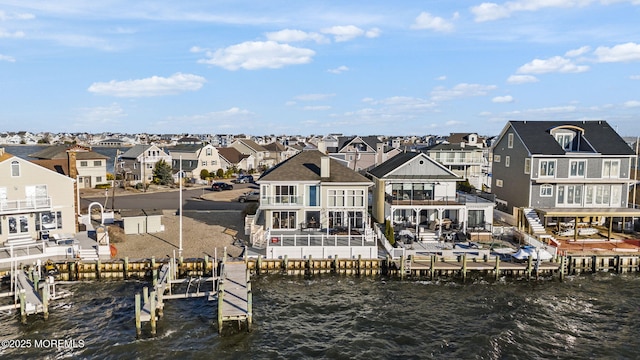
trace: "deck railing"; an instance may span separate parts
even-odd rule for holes
[[[51,208],[51,197],[39,197],[37,198],[31,198],[19,200],[0,200],[0,214],[12,213],[21,212],[27,212],[37,210],[43,210]]]

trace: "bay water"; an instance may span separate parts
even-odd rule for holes
[[[466,283],[451,280],[429,281],[325,275],[311,277],[270,275],[253,277],[253,332],[226,328],[223,336],[217,335],[215,304],[202,298],[169,300],[165,303],[164,317],[158,321],[157,336],[151,336],[148,323],[143,325],[142,337],[136,338],[134,318],[134,295],[150,284],[142,281],[103,281],[62,284],[58,288],[70,290],[73,296],[52,302],[48,321],[40,315],[31,315],[26,325],[21,324],[17,312],[0,313],[0,339],[30,340],[32,346],[25,348],[4,348],[0,350],[0,359],[167,359],[541,359],[636,359],[640,357],[640,276],[602,273],[569,277],[562,282],[556,279],[533,281],[505,278],[495,281],[482,278],[468,279]],[[67,340],[66,345],[58,346],[50,340]]]

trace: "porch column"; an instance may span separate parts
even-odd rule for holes
[[[414,213],[415,229],[416,239],[418,238],[419,226],[420,215],[421,209],[419,208],[415,208],[413,209]]]
[[[437,209],[438,213],[438,241],[440,241],[440,238],[442,234],[442,223],[444,208],[439,208]]]

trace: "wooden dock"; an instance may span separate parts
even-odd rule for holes
[[[224,262],[222,267],[218,292],[218,330],[221,334],[225,322],[237,321],[239,326],[244,322],[249,332],[251,330],[252,316],[252,296],[251,289],[250,274],[245,261],[235,261],[233,262]]]
[[[15,275],[15,281],[16,290],[20,303],[20,307],[21,319],[24,324],[28,315],[43,313],[46,320],[48,317],[48,286],[44,286],[42,296],[38,292],[39,274],[37,274],[33,281],[28,278],[27,273],[23,270],[18,270]]]

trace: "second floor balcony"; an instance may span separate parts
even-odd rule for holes
[[[273,196],[267,196],[261,198],[261,205],[278,206],[300,206],[304,205],[304,199],[302,196],[292,195],[277,195]]]
[[[42,210],[50,209],[52,203],[50,197],[37,197],[35,198],[30,198],[18,200],[0,200],[0,214],[19,213],[25,213]]]

